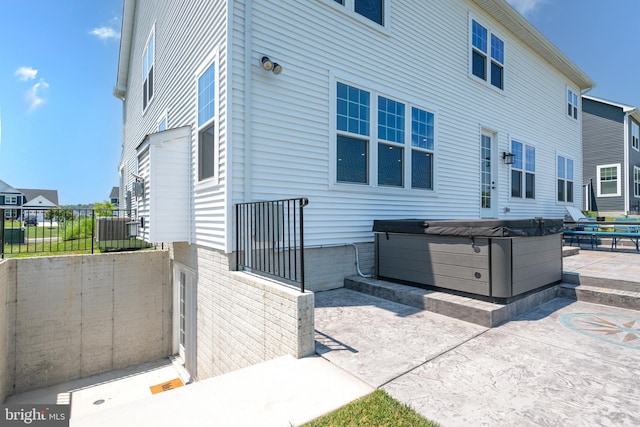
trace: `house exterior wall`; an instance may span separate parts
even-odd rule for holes
[[[511,218],[536,216],[563,217],[565,205],[556,202],[556,154],[560,153],[574,160],[576,178],[582,176],[581,123],[566,116],[566,89],[573,84],[493,19],[469,1],[391,2],[388,26],[382,28],[347,12],[334,1],[320,0],[306,2],[286,1],[252,1],[250,19],[239,19],[247,4],[234,2],[233,41],[245,42],[249,52],[243,52],[239,45],[233,52],[233,76],[250,75],[249,79],[232,81],[239,94],[249,85],[243,102],[233,102],[233,202],[305,196],[311,201],[305,211],[306,243],[313,246],[373,241],[372,220],[378,219],[421,217],[432,218],[478,218],[480,214],[480,134],[482,127],[497,134],[497,152],[509,151],[512,138],[536,147],[536,201],[510,198],[510,168],[499,161],[495,177],[499,217]],[[335,84],[340,81],[436,112],[435,191],[427,191],[335,183]],[[505,91],[496,90],[469,75],[470,16],[499,34],[505,42]],[[267,55],[285,68],[278,76],[260,69],[260,56]],[[582,185],[575,185],[574,205],[581,206]]]
[[[598,178],[597,169],[598,165],[606,165],[619,164],[620,166],[622,184],[620,196],[600,197],[596,194],[597,208],[602,212],[624,212],[624,195],[629,187],[623,184],[627,181],[628,174],[624,166],[624,114],[621,108],[583,98],[583,182],[588,183],[592,180],[596,192]]]
[[[3,322],[0,340],[3,344],[0,353],[0,397],[34,389],[159,359],[171,355],[171,281],[169,275],[168,253],[159,251],[129,253],[12,259],[0,262],[0,296],[7,299],[0,309],[0,318]]]
[[[626,132],[628,132],[627,139],[629,147],[629,156],[628,154],[629,161],[627,173],[626,188],[628,189],[629,205],[630,214],[640,215],[640,197],[636,196],[635,191],[635,179],[634,172],[635,168],[640,168],[640,150],[634,149],[632,145],[632,122],[639,126],[640,126],[640,122],[629,116],[628,119],[628,124]]]
[[[216,250],[184,243],[174,243],[172,247],[172,258],[177,262],[197,271],[197,297],[196,378],[200,380],[232,371],[287,354],[303,358],[314,353],[314,296],[312,292],[301,293],[298,289],[286,287],[280,283],[233,271],[233,256]]]

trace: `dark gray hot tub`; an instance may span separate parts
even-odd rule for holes
[[[509,298],[562,280],[562,237],[563,219],[532,218],[509,220],[375,220],[373,230],[376,234],[376,273],[378,277],[415,283],[497,298]]]

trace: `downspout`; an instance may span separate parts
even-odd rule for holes
[[[252,159],[252,67],[252,2],[248,0],[245,4],[245,21],[244,36],[245,40],[244,47],[245,51],[244,59],[245,63],[244,82],[244,138],[243,145],[244,151],[243,178],[244,202],[248,202],[252,201],[252,173],[251,171]]]
[[[629,118],[630,112],[625,112],[624,121],[624,159],[621,176],[622,174],[624,176],[624,180],[620,177],[621,181],[621,185],[624,184],[621,189],[623,194],[624,206],[624,214],[628,215],[630,211],[629,177]]]

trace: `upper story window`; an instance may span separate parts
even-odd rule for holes
[[[572,118],[578,120],[578,97],[577,93],[570,89],[567,89],[567,115]]]
[[[154,72],[155,50],[155,26],[147,41],[143,55],[143,62],[142,66],[143,76],[143,110],[146,110],[148,104],[153,99],[154,91]]]
[[[574,199],[573,198],[574,187],[573,180],[573,160],[562,156],[557,156],[557,200],[560,202],[573,203]]]
[[[518,198],[535,199],[535,147],[530,146],[514,140],[511,143],[511,151],[514,155],[514,160],[511,166],[511,197]]]
[[[597,176],[598,180],[597,185],[597,197],[606,197],[621,196],[620,188],[621,190],[620,181],[620,164],[610,164],[608,165],[603,165],[597,166]]]
[[[207,61],[206,66],[197,76],[197,119],[198,141],[198,180],[200,181],[218,176],[217,175],[217,166],[218,162],[216,144],[217,140],[215,131],[216,125],[216,87],[217,83],[216,62]]]
[[[7,195],[6,197],[5,195],[5,204],[8,205],[17,205],[18,203],[18,197],[16,196],[11,196]]]
[[[483,80],[488,82],[495,87],[502,90],[504,89],[505,48],[503,40],[491,32],[476,20],[471,20],[471,73],[475,76]]]
[[[340,4],[360,15],[380,25],[384,25],[385,4],[385,0],[335,0],[335,2]]]
[[[434,121],[435,117],[433,113],[381,95],[373,96],[371,92],[352,86],[337,82],[336,121],[337,134],[336,147],[336,181],[340,183],[369,184],[373,182],[380,187],[412,188],[433,190]],[[371,143],[376,128],[377,136],[375,142]],[[371,174],[370,169],[376,169],[377,173]],[[371,110],[377,110],[377,114],[371,114]]]
[[[639,150],[640,152],[640,128],[638,124],[634,122],[632,122],[632,136],[631,138],[632,142],[632,146],[635,150]]]
[[[168,125],[167,117],[167,113],[165,112],[158,121],[157,126],[157,131],[163,131],[167,129],[167,123]]]

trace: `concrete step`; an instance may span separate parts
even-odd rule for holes
[[[580,301],[623,308],[636,310],[640,310],[640,291],[636,290],[632,290],[628,283],[618,283],[619,287],[617,288],[610,286],[600,286],[572,283],[561,283],[559,290],[559,296]],[[636,289],[638,288],[638,284],[634,284]],[[613,285],[610,283],[605,283],[605,285]]]
[[[563,246],[562,251],[563,257],[573,256],[574,255],[578,255],[580,251],[580,248],[576,246],[577,247],[567,246]]]
[[[559,285],[555,285],[530,294],[508,304],[500,304],[442,291],[425,289],[376,279],[354,276],[345,279],[344,284],[346,288],[428,311],[487,327],[495,327],[530,311],[538,306],[551,300],[558,296]]]

